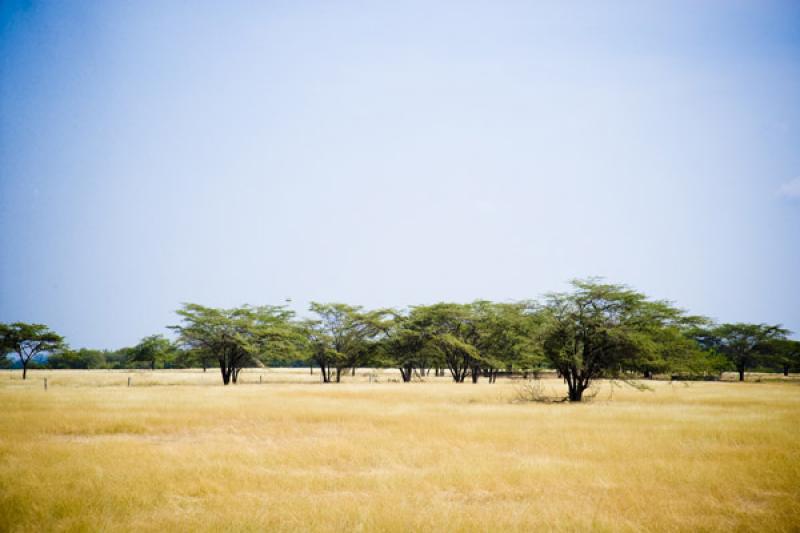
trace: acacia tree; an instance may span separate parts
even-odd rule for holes
[[[162,335],[158,334],[149,336],[144,338],[135,346],[129,349],[127,353],[130,361],[145,362],[150,365],[151,370],[155,370],[157,361],[163,361],[170,356],[175,354],[176,349],[172,342],[171,342]]]
[[[353,369],[366,363],[375,352],[375,347],[370,342],[380,334],[381,329],[377,323],[380,311],[366,314],[360,306],[352,306],[340,303],[322,303],[312,302],[309,309],[316,314],[318,318],[305,321],[302,326],[309,343],[310,358],[320,366],[323,382],[328,383],[333,379],[332,370],[334,370],[336,383],[340,382],[342,372],[347,369]]]
[[[400,371],[403,382],[410,382],[417,368],[424,365],[423,360],[425,352],[425,338],[422,331],[415,328],[414,324],[408,315],[391,310],[386,310],[382,320],[376,320],[375,325],[379,332],[375,345],[374,360],[382,366],[394,366]]]
[[[800,368],[800,341],[787,339],[774,339],[766,343],[764,350],[766,358],[771,362],[781,368],[784,376],[788,376],[791,368]]]
[[[430,361],[420,361],[421,365],[433,363],[447,367],[455,383],[463,383],[468,375],[478,376],[482,366],[486,363],[475,344],[477,332],[474,312],[470,305],[451,303],[438,303],[433,305],[412,307],[410,314],[410,326],[421,338],[430,355]],[[421,349],[420,354],[425,353]],[[421,369],[424,373],[424,365]]]
[[[486,301],[477,301],[470,304],[442,303],[412,308],[410,316],[413,329],[424,332],[425,346],[432,347],[433,360],[447,367],[454,381],[461,384],[468,375],[473,383],[477,383],[481,375],[486,375],[492,384],[495,380],[499,369],[504,368],[510,370],[516,365],[520,368],[537,368],[542,361],[541,344],[535,332],[539,327],[540,319],[533,302],[497,303]]]
[[[480,373],[485,374],[491,383],[495,382],[498,370],[505,367],[510,373],[514,367],[525,370],[534,370],[540,367],[543,361],[543,356],[538,332],[541,327],[541,317],[535,304],[531,300],[512,303],[496,303],[485,301],[477,301],[471,304],[475,325],[470,334],[471,341],[476,347],[481,355],[480,361],[484,366],[472,372],[473,382],[477,382]]]
[[[658,353],[657,335],[668,327],[672,327],[684,317],[683,312],[664,301],[649,301],[645,296],[622,285],[607,284],[592,279],[572,281],[572,292],[549,294],[544,312],[546,321],[542,339],[545,357],[566,381],[568,388],[568,401],[581,402],[585,391],[595,379],[605,376],[625,378],[628,372],[643,372]]]
[[[17,355],[22,366],[23,371],[22,378],[26,379],[28,367],[31,360],[39,354],[52,352],[64,348],[64,339],[44,325],[17,322],[10,324],[0,324],[0,345],[3,357],[12,352]]]
[[[708,320],[701,317],[686,317],[668,326],[652,331],[653,349],[646,354],[642,367],[643,376],[651,380],[654,374],[663,373],[668,373],[672,376],[697,377],[704,378],[710,375],[719,375],[727,366],[727,360],[717,352],[704,346],[697,342],[697,332],[702,330],[699,324],[707,324]]]
[[[437,377],[441,368],[447,365],[446,356],[450,356],[453,364],[454,380],[463,379],[462,364],[458,363],[453,340],[443,336],[450,330],[447,326],[448,320],[453,318],[453,312],[461,308],[456,304],[438,304],[429,306],[415,306],[403,314],[389,309],[376,313],[385,319],[377,324],[380,332],[378,347],[378,353],[382,363],[398,368],[404,382],[410,382],[415,375],[422,378],[428,374],[431,369],[435,367]]]
[[[295,339],[296,332],[289,321],[295,314],[284,306],[246,306],[230,309],[209,308],[196,304],[184,304],[183,308],[176,312],[183,318],[183,325],[169,326],[179,334],[179,342],[191,350],[197,350],[201,353],[212,354],[217,358],[222,376],[223,384],[237,383],[240,370],[246,366],[267,359],[277,351],[284,351]]]
[[[759,363],[764,358],[764,354],[770,342],[777,340],[784,339],[788,331],[779,325],[736,323],[725,323],[699,335],[699,341],[709,348],[717,351],[724,356],[735,368],[739,375],[739,381],[744,381],[746,371]]]
[[[757,364],[771,368],[780,370],[784,376],[788,376],[791,368],[800,368],[800,341],[792,340],[781,336],[761,343],[756,347],[757,357]],[[791,333],[787,331],[786,334]]]

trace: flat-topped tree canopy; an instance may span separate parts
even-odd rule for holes
[[[673,362],[664,343],[683,342],[678,332],[697,318],[688,316],[680,309],[665,301],[650,300],[644,295],[624,285],[604,283],[595,278],[585,280],[573,280],[573,291],[549,294],[544,309],[543,347],[546,358],[567,382],[569,401],[581,401],[584,392],[594,379],[601,377],[625,378],[626,372],[646,372],[654,368],[667,369]]]
[[[180,343],[189,348],[213,355],[218,361],[224,384],[236,383],[240,371],[244,366],[268,359],[277,352],[291,349],[292,343],[297,340],[298,332],[291,322],[295,313],[284,306],[245,306],[229,309],[213,308],[187,302],[177,313],[183,320],[182,324],[169,327],[178,333]]]
[[[23,379],[27,378],[27,372],[30,361],[39,354],[50,353],[65,347],[64,338],[56,333],[50,330],[48,326],[41,324],[32,324],[21,322],[17,322],[9,324],[0,324],[0,346],[4,357],[10,353],[15,353],[19,358],[23,371]]]
[[[746,370],[757,364],[768,350],[769,344],[777,340],[785,339],[790,332],[779,325],[739,323],[723,323],[705,332],[702,339],[706,348],[716,351],[726,357],[730,363],[734,365],[739,375],[739,380],[744,382]]]

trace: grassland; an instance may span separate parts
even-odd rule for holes
[[[18,373],[0,372],[0,531],[88,530],[403,531],[659,530],[664,531],[728,530],[791,531],[800,529],[800,386],[797,382],[654,384],[651,392],[602,385],[594,402],[582,405],[515,403],[516,385],[507,382],[455,385],[444,379],[412,384],[390,383],[391,373],[383,373],[371,384],[365,372],[343,384],[321,385],[307,371],[252,371],[243,372],[243,384],[222,388],[217,373],[186,372],[34,371],[24,383]],[[559,381],[546,379],[548,388],[559,388]]]

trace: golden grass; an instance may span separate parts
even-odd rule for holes
[[[594,403],[580,405],[512,403],[516,386],[507,382],[455,385],[444,379],[423,383],[388,383],[393,372],[380,372],[380,383],[369,383],[366,371],[342,384],[320,385],[307,369],[291,371],[255,370],[243,372],[244,385],[222,388],[217,372],[33,371],[24,383],[17,373],[0,372],[0,531],[84,530],[389,531],[676,530],[797,530],[800,525],[800,386],[796,383],[656,383],[649,393],[603,385]],[[550,388],[561,387],[557,380],[547,380]],[[134,387],[125,387],[130,374]],[[47,375],[49,391],[42,390]]]

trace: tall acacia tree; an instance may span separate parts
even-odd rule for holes
[[[643,372],[657,356],[659,335],[685,318],[684,313],[667,302],[648,300],[645,296],[623,285],[607,284],[594,279],[572,281],[573,291],[549,294],[544,311],[546,324],[543,333],[544,355],[565,380],[568,387],[568,401],[581,402],[585,391],[595,379],[608,376],[625,378],[628,372]]]
[[[0,345],[3,357],[12,352],[17,355],[23,370],[22,378],[26,380],[29,363],[39,354],[48,353],[64,348],[64,339],[44,325],[17,322],[9,324],[0,324]]]
[[[182,325],[170,326],[179,334],[179,341],[189,349],[213,355],[218,361],[224,386],[230,383],[237,383],[240,370],[244,367],[267,359],[277,351],[286,351],[296,339],[296,332],[291,323],[294,313],[283,306],[246,306],[230,309],[211,308],[189,303],[176,312],[183,320]]]

